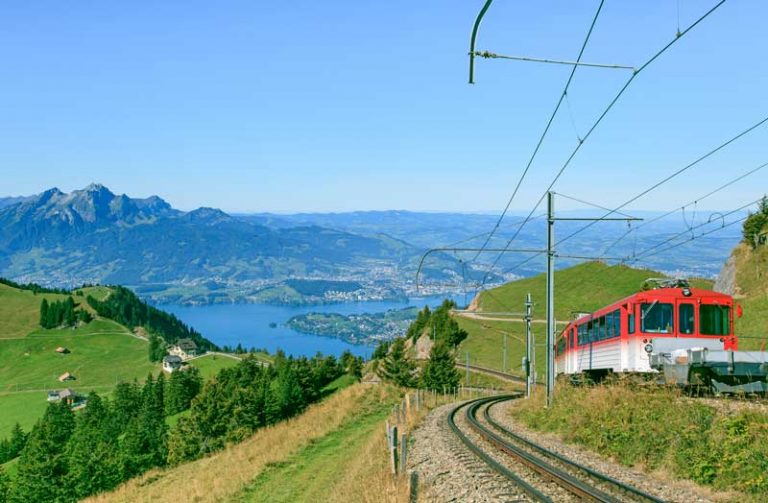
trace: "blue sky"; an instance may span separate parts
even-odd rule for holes
[[[182,210],[211,205],[229,211],[340,211],[361,209],[500,210],[504,205],[565,83],[570,67],[505,61],[478,60],[475,86],[467,85],[468,32],[483,0],[253,2],[249,1],[79,2],[7,0],[0,7],[0,195],[32,194],[54,185],[68,191],[96,181],[133,196],[160,195]],[[555,190],[614,206],[768,114],[768,40],[764,35],[768,1],[730,0],[641,74],[577,156]],[[514,2],[496,0],[482,25],[478,47],[500,53],[573,60],[598,3],[594,0]],[[678,2],[673,0],[634,2],[607,0],[583,60],[637,66],[676,35]],[[513,209],[529,210],[583,133],[629,76],[624,71],[580,68],[569,92],[572,116],[563,108]],[[673,208],[768,160],[767,125],[676,181],[632,206],[653,211]],[[727,209],[757,198],[768,186],[768,169],[707,201],[701,207]],[[679,0],[681,27],[685,27],[714,4],[715,0]]]

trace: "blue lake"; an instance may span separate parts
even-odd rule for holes
[[[236,347],[239,343],[245,348],[263,348],[272,353],[281,348],[287,355],[302,356],[311,356],[317,353],[339,355],[347,349],[356,355],[369,357],[374,348],[370,346],[350,344],[340,339],[304,334],[291,329],[284,324],[295,315],[317,312],[337,313],[342,315],[382,312],[393,309],[401,309],[412,306],[421,307],[428,305],[432,307],[438,306],[446,297],[453,298],[460,306],[464,301],[464,295],[410,298],[409,302],[356,302],[309,306],[281,306],[262,304],[221,304],[201,306],[186,306],[167,304],[158,307],[174,314],[187,324],[218,345]],[[275,328],[270,327],[271,323],[277,324]]]

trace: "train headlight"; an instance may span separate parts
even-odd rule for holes
[[[649,354],[653,352],[653,344],[651,343],[649,343],[644,346],[644,348],[645,352]]]

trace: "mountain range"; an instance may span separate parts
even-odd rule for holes
[[[397,271],[393,274],[411,275],[422,252],[420,248],[384,234],[362,235],[311,224],[288,227],[270,227],[211,208],[201,208],[187,212],[176,210],[158,196],[141,199],[115,194],[102,185],[92,184],[84,189],[66,193],[54,188],[32,197],[0,199],[0,274],[17,280],[67,286],[89,283],[144,285],[194,284],[198,282],[233,284],[282,280],[293,277],[346,279],[358,278],[387,280],[386,272],[378,279],[375,271]],[[445,256],[438,268],[430,267],[426,274],[436,277],[452,274],[459,267],[453,259]]]
[[[413,293],[417,267],[425,250],[436,247],[480,247],[497,220],[496,215],[391,211],[282,215],[268,214],[230,215],[218,209],[202,207],[188,212],[177,210],[157,195],[143,199],[117,195],[98,183],[66,194],[55,187],[33,196],[0,198],[0,276],[51,286],[72,286],[88,283],[124,284],[133,287],[138,293],[158,302],[302,301],[304,294],[285,281],[294,278],[318,281],[322,288],[303,285],[312,292],[324,289],[334,295],[312,295],[312,301],[390,298]],[[740,240],[740,229],[734,226],[696,240],[696,245],[679,247],[650,257],[641,264],[669,273],[711,277],[717,274],[733,246]],[[439,293],[441,285],[451,285],[454,292],[480,278],[497,255],[489,252],[472,261],[473,252],[446,251],[429,255],[419,280],[435,285],[429,293]],[[600,256],[608,245],[627,232],[626,222],[606,222],[589,228],[558,248],[558,266],[569,266],[581,260],[570,256]],[[674,215],[645,226],[643,232],[622,241],[610,251],[612,256],[624,257],[672,238],[671,245],[688,238],[688,234],[675,238],[681,227],[679,216]],[[501,256],[489,283],[542,272],[543,254],[525,262],[527,255],[509,253]],[[516,238],[513,248],[544,248],[546,232],[546,220],[540,217],[532,219]],[[522,216],[510,214],[487,246],[503,249]],[[558,222],[556,230],[558,238],[576,231],[584,222]],[[362,291],[348,292],[343,281],[360,282]],[[570,214],[598,216],[601,212],[566,212]],[[504,269],[504,277],[494,273]]]

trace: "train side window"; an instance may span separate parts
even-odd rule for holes
[[[606,321],[605,317],[601,317],[599,320],[599,340],[603,340],[606,339]]]
[[[673,320],[673,305],[669,303],[661,303],[654,301],[653,303],[641,303],[641,331],[647,333],[672,333],[674,327]]]
[[[619,337],[621,334],[621,313],[619,309],[618,309],[613,312],[613,332],[612,337]]]
[[[628,311],[628,315],[627,319],[628,321],[628,334],[634,334],[635,332],[635,315],[633,309],[632,311]]]
[[[606,320],[605,339],[609,339],[613,336],[612,331],[613,319],[613,315],[612,313],[608,313],[605,318]]]
[[[730,306],[710,305],[702,304],[699,309],[700,331],[701,335],[729,335],[730,313]]]
[[[595,337],[595,329],[597,324],[597,320],[592,320],[588,322],[588,342],[592,342],[596,340]]]
[[[578,341],[579,345],[583,345],[587,343],[588,342],[587,337],[587,325],[588,324],[584,323],[578,326]]]
[[[693,304],[684,303],[679,305],[678,314],[678,321],[679,329],[681,334],[694,334],[694,308]]]

